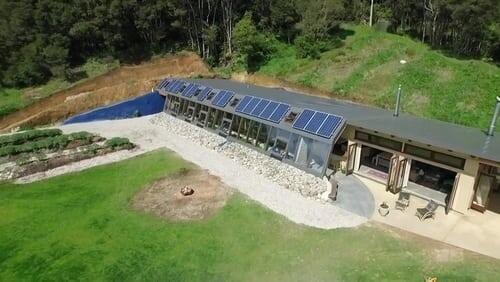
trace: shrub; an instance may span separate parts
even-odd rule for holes
[[[15,146],[11,145],[7,145],[9,146],[0,147],[0,157],[14,155],[16,151],[15,148]]]
[[[14,155],[22,153],[29,153],[47,149],[60,149],[64,148],[68,145],[69,141],[68,137],[64,135],[55,136],[46,138],[36,141],[29,142],[17,145],[15,144],[9,144],[0,148],[0,156],[7,156]]]
[[[68,137],[71,141],[76,140],[88,140],[93,139],[91,138],[95,136],[94,135],[88,132],[84,131],[80,132],[75,132],[68,135]]]
[[[41,130],[32,130],[4,136],[0,136],[0,146],[10,144],[17,145],[25,143],[28,141],[33,140],[44,137],[51,137],[55,136],[62,135],[62,131],[59,129],[45,129]]]
[[[301,35],[296,38],[294,42],[297,48],[297,53],[299,57],[304,58],[311,57],[309,58],[317,59],[319,58],[321,53],[321,49],[317,41],[314,39],[307,36]]]
[[[128,140],[130,139],[127,138],[115,137],[106,141],[105,146],[114,149],[120,147],[129,147],[129,148],[134,145]]]

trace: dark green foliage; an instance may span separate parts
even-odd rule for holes
[[[120,148],[132,148],[133,146],[133,145],[129,140],[128,138],[115,137],[110,139],[105,142],[105,146],[113,149]]]
[[[88,132],[83,131],[81,132],[75,132],[68,135],[68,138],[71,140],[91,140],[95,135],[92,134]]]
[[[234,36],[234,41],[235,47],[240,54],[242,55],[248,70],[253,71],[257,70],[263,63],[265,63],[273,49],[271,39],[267,38],[262,32],[258,31],[251,19],[251,15],[248,13],[235,25]]]
[[[317,41],[307,37],[307,36],[302,35],[298,37],[297,37],[294,42],[297,48],[297,55],[302,58],[306,58],[309,57],[315,59],[319,58],[321,52],[319,44],[317,44]]]
[[[32,141],[24,143],[19,145],[11,144],[0,147],[0,157],[6,156],[17,155],[23,153],[28,153],[35,152],[43,150],[54,150],[63,149],[67,146],[69,142],[69,138],[64,135],[56,135],[58,136],[47,137],[37,141]]]
[[[0,146],[6,145],[7,144],[11,144],[18,145],[26,142],[32,140],[39,138],[57,136],[62,134],[62,131],[59,129],[45,129],[41,130],[32,130],[24,132],[14,134],[10,135],[0,136]]]
[[[353,21],[364,24],[369,21],[370,1],[362,0],[216,0],[185,1],[175,0],[125,1],[112,0],[108,1],[0,0],[0,84],[19,87],[29,86],[42,83],[53,77],[75,80],[79,74],[70,70],[91,58],[100,57],[118,59],[123,62],[134,62],[158,53],[187,49],[197,52],[212,65],[227,66],[230,62],[237,63],[243,61],[248,70],[253,71],[268,59],[276,38],[287,43],[297,42],[301,56],[317,58],[326,43],[340,35],[339,24]],[[456,56],[475,56],[498,62],[500,58],[500,32],[498,0],[445,0],[403,1],[381,0],[375,1],[373,25],[381,29],[409,35],[426,43],[435,48],[444,49]],[[0,112],[10,112],[10,107]]]

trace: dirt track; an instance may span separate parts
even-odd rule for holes
[[[0,119],[0,131],[7,131],[24,124],[39,125],[57,122],[74,114],[121,100],[148,92],[160,79],[170,76],[184,77],[197,76],[210,76],[211,72],[201,59],[195,54],[186,52],[164,58],[154,60],[148,63],[135,66],[124,66],[92,79],[87,80],[72,87],[58,92],[31,105],[19,111],[15,112]]]

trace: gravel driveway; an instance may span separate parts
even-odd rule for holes
[[[108,162],[105,157],[92,163],[74,164],[72,169],[61,169],[64,173],[73,170],[81,170],[93,165],[97,165],[117,161],[145,152],[165,147],[176,152],[184,159],[208,170],[211,174],[219,176],[223,182],[285,217],[294,222],[314,227],[326,229],[357,226],[367,221],[366,217],[342,207],[305,197],[296,192],[288,190],[263,176],[239,164],[234,160],[225,156],[217,151],[208,149],[180,136],[174,132],[169,132],[166,128],[153,124],[149,121],[156,116],[149,116],[133,119],[104,121],[66,125],[59,127],[65,132],[87,131],[96,133],[108,138],[116,136],[126,137],[140,146],[138,150],[112,158]],[[45,174],[44,178],[59,174],[56,170]],[[186,122],[186,126],[192,126]]]

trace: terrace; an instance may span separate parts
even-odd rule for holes
[[[383,202],[389,203],[390,211],[388,215],[384,217],[375,211],[371,219],[395,227],[423,236],[476,252],[500,259],[500,227],[498,223],[500,220],[500,214],[490,211],[482,213],[473,210],[469,210],[466,214],[460,214],[453,211],[445,215],[445,207],[439,207],[437,211],[434,219],[427,219],[421,222],[415,215],[416,209],[424,207],[428,201],[413,195],[410,198],[410,205],[404,212],[393,209],[398,196],[391,193],[387,193],[385,185],[362,176],[354,176],[363,184],[367,187],[372,194],[375,200],[376,206]]]

